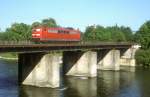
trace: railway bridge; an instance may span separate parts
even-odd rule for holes
[[[30,85],[41,87],[50,87],[55,88],[60,86],[60,75],[60,67],[61,67],[63,71],[63,75],[78,76],[92,77],[96,77],[97,75],[97,69],[106,70],[120,70],[120,65],[131,66],[135,66],[135,61],[134,57],[135,53],[138,48],[138,46],[133,43],[117,42],[83,42],[73,43],[69,42],[63,43],[57,43],[41,44],[37,44],[29,42],[21,42],[17,43],[11,42],[5,42],[1,43],[0,41],[0,52],[14,52],[18,53],[18,65],[19,73],[18,71],[19,77],[18,75],[19,84]]]

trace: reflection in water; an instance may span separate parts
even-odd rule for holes
[[[123,66],[120,67],[121,71],[133,72],[133,74],[136,70],[136,68],[135,67],[125,66],[121,67]]]
[[[119,87],[120,85],[119,81],[120,77],[120,73],[119,72],[107,71],[98,71],[98,83],[97,81],[98,87],[98,97],[110,97],[111,94],[111,97],[114,95],[116,95],[116,92],[114,91],[119,91]]]
[[[64,97],[61,95],[61,91],[57,90],[58,89],[45,88],[41,88],[29,86],[22,86],[20,92],[19,97]]]
[[[88,79],[82,79],[75,77],[69,77],[64,79],[67,81],[65,81],[68,87],[67,88],[63,90],[64,89],[61,89],[57,88],[59,89],[44,88],[40,88],[29,86],[22,86],[22,88],[21,88],[19,97],[97,97],[97,91],[96,78]]]
[[[135,73],[133,72],[128,72],[130,71],[127,72],[123,70],[123,71],[116,72],[112,71],[99,71],[98,74],[99,72],[98,81],[98,97],[141,97],[141,92],[139,88],[140,87],[138,81],[135,80]]]
[[[133,68],[126,67],[128,68],[122,68],[122,70],[117,72],[111,71],[98,71],[98,77],[96,78],[75,77],[65,77],[63,81],[64,85],[62,83],[62,88],[58,89],[45,88],[41,88],[29,86],[22,86],[20,89],[19,93],[19,97],[150,97],[150,76],[149,78],[150,71],[149,69],[135,68],[137,69]],[[17,63],[13,61],[6,61],[0,60],[0,97],[18,97],[18,92],[17,77],[18,72]]]
[[[88,78],[90,79],[86,78],[88,79],[84,78],[80,77],[81,78],[75,77],[69,77],[68,76],[67,81],[69,88],[70,89],[74,90],[78,95],[79,96],[75,96],[71,95],[66,97],[97,97],[97,78]]]

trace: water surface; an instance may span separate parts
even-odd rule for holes
[[[150,97],[150,71],[149,69],[137,68],[123,68],[119,71],[115,72],[116,71],[98,71],[98,77],[96,78],[76,77],[66,77],[64,78],[60,88],[55,89],[47,88],[41,88],[30,86],[21,86],[19,89],[17,84],[18,72],[18,67],[17,62],[13,61],[8,61],[0,60],[0,97],[49,97]]]
[[[6,61],[0,60],[0,97],[17,97],[18,93],[18,86],[17,81],[18,83],[17,78],[18,80],[17,73],[18,75],[17,65],[15,64],[18,64],[14,61]]]

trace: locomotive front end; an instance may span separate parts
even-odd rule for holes
[[[40,41],[40,40],[42,36],[42,28],[34,28],[32,31],[32,39],[35,41]]]

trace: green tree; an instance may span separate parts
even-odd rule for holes
[[[141,49],[142,50],[138,50],[136,53],[135,57],[137,64],[142,64],[144,66],[149,66],[150,64],[150,49],[145,50]]]
[[[150,21],[146,21],[139,29],[135,34],[135,36],[134,41],[140,44],[141,44],[142,48],[143,49],[141,49],[137,52],[136,53],[135,57],[137,61],[138,64],[143,64],[145,66],[149,66],[150,64]]]
[[[97,25],[95,30],[94,30],[96,38],[96,40],[101,41],[110,41],[111,40],[111,36],[110,32],[106,32],[108,31],[102,26]]]
[[[13,40],[17,41],[24,40],[30,40],[31,38],[31,26],[23,23],[15,23],[13,24],[12,24],[10,28],[7,28],[5,34],[4,32],[4,37],[8,40]]]
[[[110,39],[110,33],[108,32],[106,32],[106,30],[103,26],[97,25],[95,26],[89,26],[87,27],[85,32],[84,35],[84,40],[89,41],[109,41]]]
[[[117,26],[117,25],[115,26],[103,28],[105,27],[98,25],[96,26],[89,26],[87,27],[85,32],[84,35],[84,40],[95,41],[95,40],[100,41],[113,41],[115,42],[126,41],[126,38],[124,34],[125,33],[130,29],[125,29],[124,27],[124,29]]]
[[[41,23],[39,22],[33,22],[31,26],[33,26],[30,28],[34,28],[42,26],[41,25]]]
[[[42,26],[47,27],[57,27],[57,25],[55,19],[51,18],[47,18],[49,19],[43,19],[41,23]]]
[[[119,28],[117,25],[115,26],[105,28],[107,29],[107,34],[109,32],[111,36],[111,41],[115,42],[119,42],[126,41],[124,33],[120,30],[120,26]]]
[[[150,21],[148,21],[144,23],[136,33],[135,36],[134,40],[136,41],[134,42],[140,43],[143,49],[147,49],[150,48]]]
[[[51,18],[46,18],[48,19],[44,19],[40,22],[33,22],[31,26],[33,27],[31,28],[42,27],[58,27],[57,23],[56,23],[55,19]]]
[[[88,41],[89,41],[93,40],[95,36],[93,32],[95,28],[93,27],[95,26],[88,26],[88,28],[87,26],[84,34],[83,39],[83,40]]]
[[[121,33],[122,31],[125,37],[126,41],[131,41],[129,42],[133,41],[133,33],[130,27],[126,27],[122,26],[120,27]]]
[[[4,32],[0,32],[0,40],[3,40],[5,38],[3,36]]]
[[[3,32],[3,36],[2,40],[7,41],[19,41],[21,38],[19,34],[12,32],[5,32],[4,34]]]

